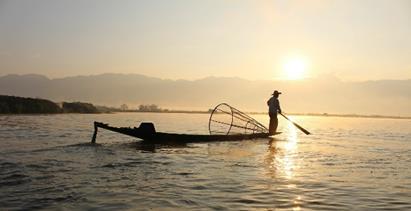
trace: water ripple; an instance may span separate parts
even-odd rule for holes
[[[410,120],[381,120],[354,118],[295,117],[297,121],[311,130],[314,134],[306,137],[285,122],[280,122],[280,130],[285,133],[270,141],[264,139],[251,141],[174,145],[155,145],[138,142],[133,138],[106,131],[99,131],[97,144],[90,144],[94,121],[108,122],[113,125],[130,126],[149,119],[155,122],[158,130],[189,133],[207,133],[208,115],[196,114],[190,115],[141,113],[122,114],[76,115],[0,116],[0,205],[4,210],[59,209],[76,210],[135,210],[167,209],[224,210],[282,209],[287,210],[366,210],[411,209],[411,146]],[[267,116],[256,116],[261,122],[267,122]]]

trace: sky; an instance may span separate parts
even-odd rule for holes
[[[279,79],[295,80],[330,75],[337,77],[345,81],[358,81],[392,79],[411,79],[411,0],[330,0],[290,1],[280,0],[268,1],[216,0],[212,1],[170,0],[131,1],[99,0],[76,1],[66,0],[38,0],[34,1],[18,0],[0,0],[0,75],[37,73],[53,78],[80,75],[91,75],[105,73],[134,73],[169,79],[197,79],[210,76],[237,77],[253,80],[266,79],[270,80]]]

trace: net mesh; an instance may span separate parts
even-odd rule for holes
[[[209,123],[209,131],[211,135],[223,135],[242,134],[267,133],[268,129],[263,125],[251,117],[235,108],[225,103],[221,103],[215,107],[210,116]]]

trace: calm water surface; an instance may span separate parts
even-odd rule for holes
[[[200,134],[208,134],[208,114],[121,113],[117,114],[83,115],[77,114],[29,116],[31,115],[0,116],[0,210],[29,209],[114,209],[118,210],[137,209],[173,209],[180,208],[200,210],[216,209],[226,210],[275,209],[294,210],[320,209],[329,210],[364,210],[411,209],[411,120],[358,118],[316,117],[297,116],[292,118],[314,134],[307,137],[281,118],[279,130],[284,132],[273,140],[265,139],[245,141],[192,144],[173,146],[141,144],[137,139],[103,130],[99,131],[96,145],[89,144],[93,130],[92,121],[97,120],[120,126],[137,126],[142,121],[154,121],[157,131]],[[255,118],[267,124],[268,118],[264,115],[256,115]]]

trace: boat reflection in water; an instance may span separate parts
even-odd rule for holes
[[[265,157],[265,161],[266,175],[276,181],[272,184],[276,184],[276,182],[284,183],[284,185],[288,190],[283,191],[290,193],[294,192],[293,189],[297,190],[297,185],[295,181],[295,175],[298,168],[295,157],[298,153],[298,132],[292,123],[288,123],[287,126],[283,129],[287,135],[285,138],[271,138],[268,143],[268,147],[267,152]],[[296,194],[293,201],[288,203],[292,203],[292,210],[300,210],[301,199],[302,199],[301,195]],[[274,187],[269,187],[270,190]]]

